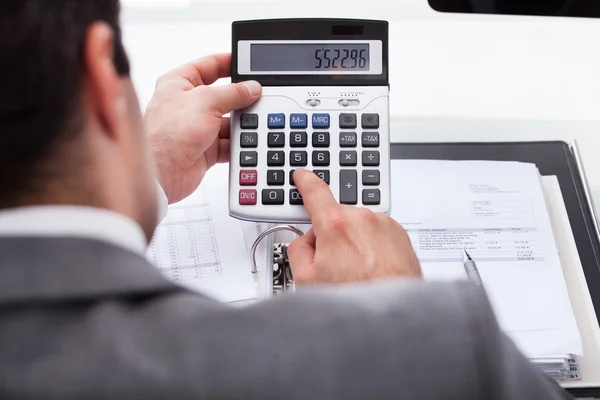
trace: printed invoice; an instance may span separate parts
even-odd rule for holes
[[[581,341],[568,294],[552,229],[539,173],[535,165],[512,162],[464,161],[394,160],[392,168],[392,217],[406,228],[422,266],[425,279],[432,280],[467,279],[462,260],[462,248],[466,249],[477,263],[486,290],[502,328],[528,357],[546,354],[581,354]]]

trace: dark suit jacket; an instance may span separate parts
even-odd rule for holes
[[[244,308],[232,308],[168,283],[143,257],[111,245],[92,240],[61,238],[0,238],[0,400],[174,399],[328,399],[413,399],[552,400],[570,397],[531,365],[499,329],[488,300],[481,291],[467,283],[420,283],[400,280],[362,286],[300,292]]]

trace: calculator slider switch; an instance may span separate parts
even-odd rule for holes
[[[343,107],[355,107],[360,105],[360,101],[356,99],[343,99],[339,100],[338,104]]]
[[[321,102],[320,100],[316,99],[310,99],[308,100],[307,100],[306,104],[311,107],[316,107],[320,106]]]

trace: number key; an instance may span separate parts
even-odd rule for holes
[[[329,166],[330,164],[330,155],[329,151],[314,151],[312,157],[312,162],[313,166]]]
[[[285,134],[282,132],[269,132],[268,135],[268,147],[273,148],[280,148],[285,147]]]
[[[258,134],[255,132],[243,132],[241,135],[240,146],[243,148],[254,148],[258,147]]]
[[[290,165],[296,167],[303,167],[308,165],[308,153],[305,151],[292,151],[290,154]]]
[[[282,151],[268,151],[267,156],[267,165],[270,166],[284,166],[285,164],[285,153]]]
[[[295,170],[291,170],[289,176],[289,181],[291,186],[295,186],[294,180],[294,176]]]
[[[285,191],[282,189],[264,189],[262,192],[262,201],[263,205],[281,205],[285,203]]]
[[[329,185],[330,183],[330,171],[326,170],[317,170],[313,171],[317,176],[327,184]]]
[[[305,132],[292,132],[290,136],[290,146],[294,148],[303,147],[307,147],[308,145],[308,140],[307,133]]]
[[[290,204],[293,205],[303,205],[303,199],[300,193],[297,189],[291,189],[290,192]]]
[[[325,148],[330,146],[330,136],[329,132],[317,132],[313,133],[313,147],[321,148]]]
[[[267,172],[267,185],[272,186],[280,186],[284,185],[285,181],[285,171],[281,170],[270,170],[268,171]]]

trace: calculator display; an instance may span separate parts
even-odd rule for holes
[[[279,43],[251,44],[250,68],[251,72],[266,72],[270,71],[293,72],[329,71],[342,74],[346,71],[361,71],[366,72],[370,71],[371,50],[369,43],[344,43]]]

